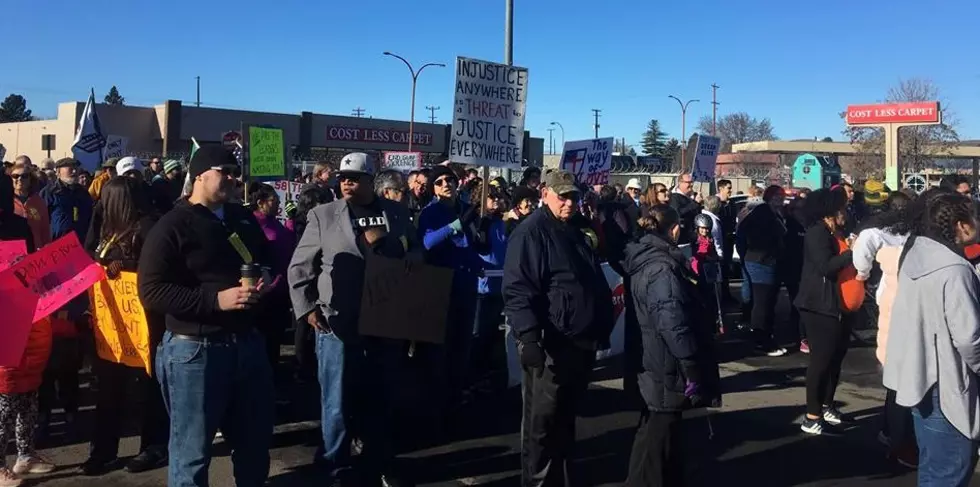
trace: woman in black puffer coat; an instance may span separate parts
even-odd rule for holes
[[[680,434],[680,423],[683,411],[691,408],[720,406],[721,399],[718,367],[713,348],[713,318],[704,304],[697,289],[697,280],[682,252],[676,244],[681,231],[679,214],[667,205],[659,205],[645,210],[638,222],[640,237],[626,247],[624,267],[630,278],[633,304],[636,310],[638,329],[632,333],[642,339],[628,341],[626,353],[627,375],[635,376],[644,403],[631,455],[627,486],[680,486],[684,484],[684,472]]]

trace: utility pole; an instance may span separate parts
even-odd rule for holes
[[[600,128],[599,120],[601,109],[592,109],[592,110],[594,114],[595,123],[594,128],[595,138],[599,138],[599,126]]]
[[[554,129],[552,128],[548,128],[550,129],[547,129],[549,133],[549,154],[554,154],[554,144],[553,135]]]
[[[358,106],[358,107],[352,110],[352,115],[358,118],[364,117],[363,116],[365,112],[365,109],[362,108]]]
[[[513,18],[514,0],[505,0],[505,29],[504,64],[509,65],[513,65]],[[511,181],[511,173],[510,169],[503,169],[502,174],[506,181]],[[487,170],[485,167],[484,174],[486,181]],[[485,196],[482,201],[486,201]],[[519,137],[523,137],[522,133]]]
[[[716,136],[717,111],[717,107],[720,103],[717,100],[717,89],[721,87],[714,83],[711,85],[713,92],[712,103],[712,136]]]
[[[201,105],[201,94],[200,90],[201,88],[200,81],[201,77],[197,75],[196,80],[196,107],[200,107]]]
[[[436,120],[435,111],[439,110],[441,108],[437,106],[426,106],[426,109],[430,111],[430,123],[435,124],[436,124]]]

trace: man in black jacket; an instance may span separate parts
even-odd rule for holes
[[[611,294],[594,252],[586,241],[583,233],[568,223],[578,210],[580,193],[570,172],[556,170],[547,175],[542,207],[529,216],[511,235],[504,267],[503,288],[506,315],[517,341],[523,374],[522,461],[522,486],[567,485],[568,461],[575,438],[575,418],[578,405],[586,390],[598,346],[607,341],[613,325]]]
[[[681,234],[677,243],[680,245],[690,244],[694,239],[694,233],[695,231],[693,221],[695,216],[701,212],[701,196],[693,191],[693,176],[689,173],[683,173],[678,176],[677,186],[673,192],[669,196],[668,204],[679,213],[681,220]]]
[[[160,219],[149,234],[139,261],[139,293],[146,310],[164,314],[167,330],[157,351],[155,363],[165,402],[171,415],[168,486],[207,486],[212,442],[219,428],[232,449],[236,486],[262,487],[269,472],[269,451],[274,423],[274,389],[264,341],[255,326],[261,299],[272,287],[265,278],[250,283],[243,276],[242,267],[269,263],[267,242],[252,213],[241,206],[227,203],[235,189],[234,175],[239,170],[234,156],[221,146],[205,146],[193,155],[188,173],[194,185],[190,197]]]

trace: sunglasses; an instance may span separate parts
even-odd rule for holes
[[[669,192],[665,189],[660,189],[655,192],[658,194],[666,194]]]
[[[433,182],[434,186],[441,187],[445,185],[452,185],[454,186],[458,184],[458,183],[459,182],[454,179],[448,178],[441,178]]]
[[[212,167],[211,169],[216,171],[220,173],[225,176],[240,177],[241,173],[239,166],[227,165],[223,166]]]
[[[25,180],[29,178],[29,175],[24,173],[20,173],[16,174],[11,174],[10,177],[13,180]]]
[[[342,183],[345,182],[353,182],[355,183],[361,181],[361,176],[356,174],[341,174],[337,176],[337,180]]]

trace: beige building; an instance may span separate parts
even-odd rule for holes
[[[158,156],[169,158],[185,157],[189,154],[192,136],[199,144],[221,143],[227,132],[240,132],[244,125],[265,125],[283,128],[288,157],[295,161],[332,159],[354,150],[370,151],[404,151],[408,149],[409,122],[403,121],[318,114],[303,112],[299,114],[284,114],[186,106],[174,99],[152,107],[95,105],[104,135],[122,137],[127,140],[126,154],[147,158]],[[57,119],[14,123],[0,123],[0,143],[8,150],[5,159],[10,160],[23,153],[36,162],[50,156],[53,160],[69,156],[85,102],[67,102],[59,104]],[[448,154],[450,125],[415,122],[413,133],[413,151],[424,152],[427,162],[441,162]],[[524,156],[529,164],[541,166],[543,160],[543,138],[533,138],[525,131]],[[43,135],[54,135],[54,149],[42,150]]]

